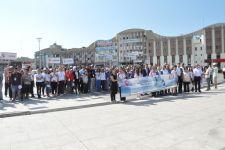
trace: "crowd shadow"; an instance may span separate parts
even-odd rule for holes
[[[204,95],[200,94],[196,95],[192,94],[182,94],[184,95],[172,96],[164,96],[155,98],[151,97],[145,97],[147,96],[141,97],[143,98],[139,100],[135,99],[128,99],[126,104],[127,105],[140,106],[144,106],[157,105],[158,103],[165,102],[175,102],[179,100],[179,101],[182,100],[192,100],[193,98],[197,98],[204,97]]]

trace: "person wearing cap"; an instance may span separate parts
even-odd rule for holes
[[[218,68],[216,63],[213,63],[213,69],[212,73],[213,77],[213,81],[215,89],[217,89],[217,82],[218,72]]]

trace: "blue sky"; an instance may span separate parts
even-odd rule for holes
[[[70,48],[86,46],[99,39],[109,39],[116,35],[116,33],[129,28],[142,28],[152,30],[157,33],[164,35],[178,35],[192,32],[208,25],[221,22],[225,22],[225,0],[5,0],[6,1],[1,0],[0,5],[0,51],[17,52],[19,56],[27,56],[33,58],[34,56],[34,52],[38,50],[38,43],[36,39],[38,37],[42,37],[41,48],[46,48],[50,45],[55,42],[66,48]]]

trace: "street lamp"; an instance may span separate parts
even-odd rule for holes
[[[38,42],[38,46],[39,54],[39,67],[41,67],[42,63],[41,62],[41,58],[40,47],[40,43],[42,38],[38,37],[40,38],[36,38]]]

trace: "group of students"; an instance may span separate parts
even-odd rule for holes
[[[81,94],[81,93],[85,94],[91,92],[103,92],[101,91],[109,92],[109,81],[110,73],[108,68],[95,68],[91,65],[89,66],[83,66],[78,67],[74,66],[64,67],[65,66],[60,66],[53,68],[38,68],[37,70],[33,70],[31,67],[23,68],[8,66],[4,69],[5,85],[5,96],[10,98],[10,100],[14,101],[17,99],[23,100],[35,97],[34,92],[34,87],[36,87],[36,92],[38,98],[63,95],[68,93]]]
[[[165,90],[149,93],[142,93],[145,94],[149,94],[155,97],[163,95],[167,95],[170,94],[176,96],[177,94],[185,92],[185,93],[194,92],[201,92],[201,87],[203,83],[204,79],[206,81],[207,85],[207,91],[211,89],[210,88],[211,84],[215,84],[214,85],[217,90],[217,88],[218,68],[216,63],[211,64],[213,65],[203,66],[198,65],[192,66],[189,65],[185,66],[184,64],[178,63],[177,65],[173,65],[171,66],[168,64],[164,64],[163,66],[153,65],[147,65],[149,64],[134,66],[126,66],[118,68],[117,67],[113,69],[111,76],[111,101],[115,103],[115,95],[119,92],[121,96],[121,93],[120,88],[116,88],[121,86],[120,84],[120,80],[127,79],[143,77],[149,76],[153,77],[163,75],[169,75],[170,78],[172,78],[176,79],[177,83],[177,87]],[[121,99],[125,99],[127,98],[123,98]],[[225,80],[225,75],[224,78]]]
[[[204,67],[199,65],[191,66],[186,66],[183,64],[178,63],[177,65],[170,66],[169,64],[165,64],[162,66],[144,64],[146,65],[137,65],[133,66],[129,65],[120,67],[115,66],[109,67],[96,67],[92,65],[88,66],[74,66],[64,67],[60,66],[53,68],[38,68],[37,70],[33,70],[31,67],[23,68],[8,66],[4,69],[5,87],[5,96],[10,98],[10,100],[14,101],[17,99],[22,99],[20,100],[28,99],[31,97],[35,97],[34,91],[34,87],[36,87],[37,98],[63,95],[68,93],[72,93],[76,94],[94,92],[111,92],[111,101],[115,102],[115,96],[120,89],[120,80],[127,79],[149,76],[153,77],[159,75],[170,75],[171,78],[175,78],[177,81],[177,88],[173,88],[168,90],[150,93],[154,96],[158,96],[168,94],[177,95],[177,93],[188,92],[193,91],[197,92],[201,92],[201,87],[202,79],[205,78],[207,82],[207,90],[210,90],[210,83],[214,83],[216,89],[217,87],[217,79],[218,71],[217,64],[214,63],[212,67],[209,65]],[[125,97],[120,99],[125,101]],[[0,101],[2,98],[0,95]]]

